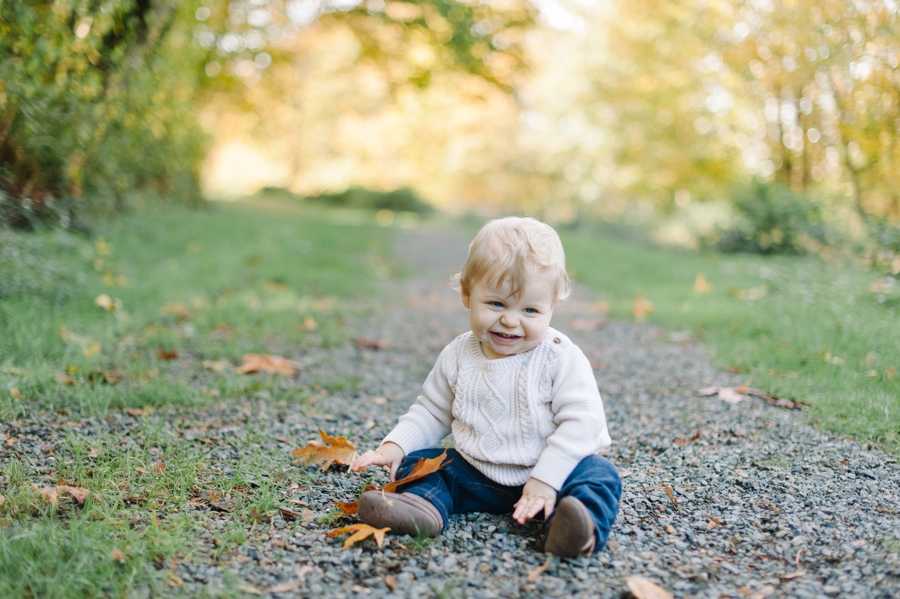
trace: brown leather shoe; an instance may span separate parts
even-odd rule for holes
[[[576,557],[580,555],[591,556],[596,545],[595,524],[587,507],[575,497],[567,496],[561,500],[556,509],[552,520],[550,524],[545,545],[545,552],[560,557]]]
[[[358,504],[358,516],[363,523],[378,528],[390,527],[392,534],[408,534],[412,536],[423,534],[433,538],[442,532],[443,520],[440,513],[433,503],[422,497],[411,493],[383,493],[379,491],[369,491],[363,493]]]

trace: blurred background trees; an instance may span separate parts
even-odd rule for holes
[[[266,186],[286,187],[300,195],[338,194],[356,185],[386,192],[406,187],[444,208],[528,211],[562,223],[588,217],[630,220],[651,226],[660,241],[768,252],[821,250],[831,243],[866,247],[875,261],[892,270],[900,245],[897,223],[900,218],[900,36],[897,1],[803,0],[606,0],[588,3],[563,0],[366,0],[124,0],[0,3],[0,185],[5,221],[22,223],[40,213],[61,219],[118,209],[147,193],[197,199],[199,181],[207,197],[238,196]]]

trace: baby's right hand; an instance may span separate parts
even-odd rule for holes
[[[383,466],[389,469],[390,473],[390,480],[393,482],[396,476],[396,472],[405,454],[400,446],[391,442],[387,442],[374,451],[368,451],[354,461],[350,468],[351,471],[357,472],[361,470],[365,470],[369,465]]]

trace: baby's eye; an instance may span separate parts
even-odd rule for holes
[[[503,306],[503,304],[502,303],[498,301],[493,301],[495,302],[491,302],[490,305],[497,308],[502,308]]]
[[[527,308],[523,311],[527,314],[535,314],[538,312],[533,308]]]

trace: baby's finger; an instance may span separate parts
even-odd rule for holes
[[[400,462],[398,461],[394,461],[390,466],[390,481],[395,483],[396,479],[396,473],[398,469]]]
[[[531,519],[544,508],[545,504],[545,499],[538,496],[531,504],[527,512],[527,519]]]
[[[545,519],[548,519],[552,514],[555,508],[555,499],[549,498],[545,500],[544,508],[545,514]]]

